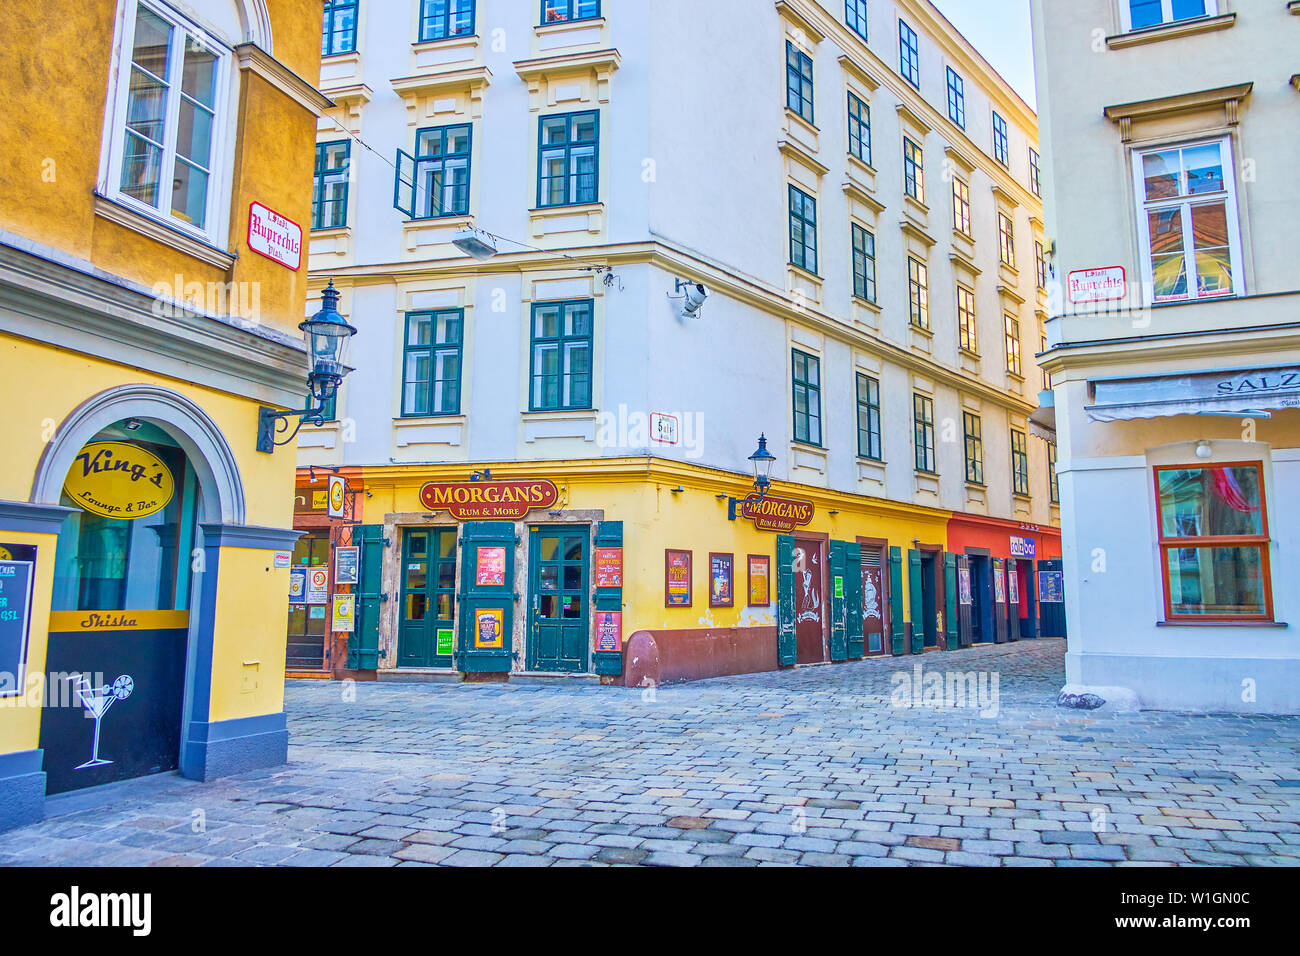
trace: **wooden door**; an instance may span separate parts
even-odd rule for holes
[[[825,560],[822,543],[816,540],[795,538],[792,561],[795,604],[795,625],[798,664],[819,663],[825,661],[825,627],[827,620],[825,604]]]
[[[562,528],[534,528],[530,534],[529,583],[530,618],[528,668],[537,671],[567,673],[585,673],[588,669],[588,654],[590,625],[588,580],[590,556],[589,542],[590,530],[582,525]]]

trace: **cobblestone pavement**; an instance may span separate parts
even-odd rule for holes
[[[1033,642],[924,658],[926,670],[996,673],[1000,698],[996,718],[969,708],[891,705],[892,675],[912,672],[912,657],[725,679],[650,692],[598,687],[575,681],[500,685],[291,683],[286,702],[292,739],[288,766],[204,785],[165,775],[52,801],[50,819],[0,838],[0,864],[380,866],[432,864],[522,866],[628,864],[695,866],[779,864],[889,866],[914,864],[1099,866],[1192,864],[1293,865],[1300,863],[1300,719],[1074,712],[1053,706],[1064,676],[1062,642]]]

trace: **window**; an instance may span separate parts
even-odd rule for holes
[[[1022,368],[1020,326],[1018,318],[1008,313],[1004,317],[1006,356],[1006,367],[1008,372],[1015,376],[1022,376]]]
[[[876,281],[875,238],[873,234],[855,223],[851,227],[852,244],[854,296],[865,301],[875,303],[877,295]]]
[[[900,47],[900,74],[916,88],[920,87],[919,45],[917,35],[904,21],[900,20],[899,25]]]
[[[934,407],[932,398],[914,393],[915,462],[916,470],[930,474],[936,474],[936,460],[934,422]]]
[[[876,461],[883,461],[881,426],[880,389],[878,380],[859,372],[856,376],[857,386],[857,403],[858,453],[859,457]]]
[[[590,409],[592,405],[592,362],[593,300],[537,303],[532,308],[531,411]]]
[[[427,417],[460,414],[462,348],[464,317],[463,309],[446,311],[409,313],[406,318],[406,335],[404,347],[402,417]]]
[[[970,238],[972,234],[970,193],[968,184],[959,178],[953,177],[954,230]]]
[[[1046,255],[1043,243],[1039,241],[1035,241],[1035,253],[1036,275],[1037,289],[1046,291],[1047,286],[1047,270]]]
[[[964,92],[964,79],[950,67],[947,70],[948,106],[948,116],[955,124],[964,129],[966,125],[965,99]]]
[[[1031,147],[1029,153],[1030,188],[1034,195],[1040,198],[1042,197],[1041,186],[1041,159],[1039,153]]]
[[[1000,261],[1012,269],[1016,267],[1014,235],[1014,224],[1012,219],[1004,213],[998,212],[999,250]]]
[[[919,329],[930,330],[928,298],[928,269],[926,265],[918,260],[909,257],[908,264],[910,307],[910,320],[912,325]]]
[[[867,0],[846,0],[846,9],[845,16],[846,24],[866,42],[868,39],[868,17]]]
[[[1049,499],[1051,504],[1060,505],[1059,482],[1056,470],[1058,451],[1056,442],[1047,442],[1047,449]]]
[[[594,203],[598,201],[599,113],[592,111],[545,117],[540,119],[538,207],[548,207]]]
[[[1018,496],[1026,497],[1030,496],[1030,489],[1026,433],[1016,429],[1011,429],[1011,457],[1013,488],[1013,493]]]
[[[472,128],[469,124],[418,130],[414,158],[399,149],[398,156],[395,206],[414,220],[469,214]]]
[[[575,20],[595,19],[601,17],[601,5],[600,0],[543,0],[542,9],[542,24]]]
[[[1052,391],[1054,387],[1051,375],[1044,369],[1042,373],[1043,381],[1043,390],[1048,391]],[[1041,336],[1041,353],[1046,354],[1049,350],[1047,336],[1043,333]]]
[[[1216,12],[1217,6],[1213,0],[1147,0],[1129,0],[1128,5],[1130,29],[1135,30],[1211,15]]]
[[[850,91],[848,97],[848,123],[850,154],[868,165],[872,165],[870,111],[870,106]]]
[[[903,140],[904,154],[905,192],[923,205],[925,201],[924,160],[923,149],[909,138],[905,136]]]
[[[1010,155],[1008,126],[1006,120],[995,111],[993,115],[993,133],[994,155],[998,162],[1005,166],[1009,166],[1009,159]]]
[[[1156,468],[1156,485],[1167,620],[1272,620],[1268,527],[1261,466],[1258,462],[1204,467],[1192,466]]]
[[[421,0],[420,41],[440,40],[461,36],[473,35],[475,27],[475,0]]]
[[[122,43],[118,103],[113,124],[112,163],[107,181],[116,184],[115,196],[127,204],[212,242],[222,224],[220,216],[210,216],[215,184],[214,163],[220,155],[230,54],[199,30],[187,24],[167,8],[142,1],[127,12],[124,31],[131,41]]]
[[[809,272],[816,274],[818,264],[817,259],[816,200],[804,193],[794,186],[789,186],[790,250],[790,263]]]
[[[959,345],[960,349],[973,355],[978,353],[976,309],[976,301],[973,291],[958,284],[956,294],[959,331]]]
[[[796,47],[793,42],[787,40],[787,107],[811,124],[814,122],[813,60]]]
[[[982,422],[979,416],[969,412],[964,412],[965,464],[966,482],[979,485],[984,484],[982,437]]]
[[[350,140],[316,144],[316,152],[313,188],[312,229],[317,230],[341,227],[347,225],[350,153]]]
[[[793,376],[793,394],[794,438],[796,442],[820,446],[822,442],[821,427],[820,384],[819,359],[797,350],[792,350]]]
[[[327,56],[355,52],[357,44],[357,22],[358,0],[324,0],[324,12],[322,42],[322,56]]]
[[[1229,296],[1239,293],[1234,278],[1240,274],[1240,246],[1234,185],[1229,175],[1233,164],[1226,140],[1148,151],[1134,155],[1143,234],[1145,264],[1154,302],[1191,301]],[[1188,273],[1195,275],[1193,286]]]

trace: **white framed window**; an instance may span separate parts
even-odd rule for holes
[[[1217,15],[1219,11],[1219,0],[1119,0],[1124,32],[1153,28],[1160,25]]]
[[[224,146],[232,52],[207,32],[158,0],[126,0],[121,25],[120,53],[106,131],[109,138],[101,186],[107,197],[213,244],[221,244],[227,219],[220,204],[227,163]]]
[[[1216,299],[1244,294],[1241,244],[1232,149],[1228,136],[1207,141],[1135,150],[1133,159],[1144,276],[1150,303]]]

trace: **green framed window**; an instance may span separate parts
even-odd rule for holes
[[[813,60],[793,43],[787,39],[787,107],[811,124],[815,120],[814,105]]]
[[[539,121],[538,206],[543,208],[594,203],[599,199],[599,114],[596,110],[543,117]]]
[[[857,409],[858,451],[859,457],[876,461],[883,461],[881,421],[880,387],[877,379],[858,372],[856,376],[857,390]]]
[[[591,409],[592,402],[594,301],[589,299],[535,303],[532,308],[530,410],[538,411]]]
[[[357,24],[358,0],[324,0],[324,12],[321,56],[327,56],[355,52],[357,40]]]
[[[1041,197],[1041,158],[1039,153],[1031,147],[1029,149],[1029,161],[1030,187],[1035,196]]]
[[[1046,291],[1047,286],[1047,266],[1044,246],[1042,242],[1035,241],[1035,255],[1036,275],[1037,289]]]
[[[1025,432],[1015,429],[1011,429],[1011,456],[1013,487],[1013,494],[1027,498],[1030,494],[1029,470],[1027,448],[1027,438]]]
[[[1060,505],[1059,481],[1056,469],[1057,463],[1058,449],[1055,442],[1047,442],[1047,449],[1048,477],[1049,499],[1051,504]]]
[[[876,250],[874,234],[854,222],[851,226],[854,296],[865,301],[873,303],[877,302]]]
[[[1007,312],[1004,316],[1004,326],[1006,353],[1006,370],[1014,376],[1022,376],[1021,334],[1019,318]]]
[[[917,259],[909,257],[908,264],[908,275],[911,325],[919,329],[928,331],[930,327],[930,320],[928,296],[928,267]]]
[[[903,142],[905,184],[905,193],[921,203],[925,203],[924,159],[923,148],[905,135]]]
[[[432,417],[461,414],[461,384],[464,310],[427,311],[407,314],[403,361],[402,417]]]
[[[962,285],[958,285],[956,291],[959,338],[959,349],[974,355],[978,354],[976,303],[975,295],[973,291]]]
[[[954,209],[953,224],[956,231],[968,237],[972,237],[972,217],[969,185],[961,179],[954,176],[953,181],[953,199]]]
[[[868,15],[867,0],[846,0],[845,9],[845,23],[864,41],[868,41]]]
[[[476,0],[421,0],[420,23],[420,38],[421,42],[473,35],[475,28]]]
[[[350,139],[317,144],[316,149],[313,185],[312,230],[318,230],[347,226],[347,218],[350,166]]]
[[[994,110],[993,115],[993,141],[995,158],[1004,166],[1009,166],[1010,155],[1009,146],[1009,132],[1006,119]]]
[[[1045,370],[1042,371],[1043,383],[1043,390],[1048,391],[1052,391],[1054,387],[1051,375]],[[1048,352],[1049,348],[1046,334],[1041,334],[1040,339],[1040,352],[1044,354]]]
[[[933,399],[914,392],[914,424],[915,466],[917,471],[929,474],[937,474]]]
[[[906,23],[900,19],[899,24],[900,50],[900,74],[916,88],[920,90],[919,42],[916,32]]]
[[[817,239],[817,211],[816,200],[792,185],[789,188],[790,263],[816,275],[818,268]]]
[[[970,412],[963,412],[965,451],[965,473],[967,483],[984,485],[984,463],[982,441],[982,421],[980,417]]]
[[[820,384],[820,362],[818,358],[797,350],[792,350],[794,441],[821,447],[822,442]]]
[[[998,212],[999,251],[1000,261],[1004,264],[1014,269],[1016,265],[1014,229],[1014,221],[1004,213]]]
[[[398,149],[394,206],[413,220],[419,220],[468,215],[470,200],[472,128],[468,123],[449,126],[420,129],[417,133],[415,156]]]
[[[543,0],[542,7],[541,21],[542,25],[559,22],[595,19],[601,16],[601,0]]]
[[[966,126],[966,114],[964,88],[964,79],[949,66],[947,72],[948,115],[951,120],[963,130]]]
[[[848,127],[850,154],[868,165],[872,165],[871,122],[869,105],[853,93],[848,92]]]

